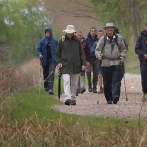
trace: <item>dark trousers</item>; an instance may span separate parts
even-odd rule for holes
[[[92,87],[91,77],[91,73],[93,70],[93,88],[96,88],[97,87],[98,75],[98,71],[97,73],[98,69],[98,65],[97,67],[98,61],[97,60],[93,62],[90,62],[90,66],[88,67],[86,67],[87,78],[88,82],[88,86],[91,87]]]
[[[53,89],[54,82],[54,78],[55,66],[56,66],[54,61],[48,61],[46,65],[47,66],[43,66],[43,76],[45,81],[44,82],[44,88],[47,92],[49,89]]]
[[[142,86],[142,90],[144,94],[147,94],[147,64],[141,64],[140,67],[141,74]]]
[[[122,65],[116,65],[118,66],[102,67],[103,82],[104,86],[104,94],[107,101],[113,101],[113,98],[116,96],[120,97],[121,82],[123,75]]]

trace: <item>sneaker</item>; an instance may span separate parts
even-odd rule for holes
[[[53,90],[51,88],[48,93],[50,94],[48,95],[53,95]]]
[[[147,100],[147,94],[143,94],[142,101],[144,104]]]
[[[89,85],[88,91],[91,92],[92,92],[92,89]]]
[[[80,93],[82,94],[87,90],[85,88],[81,90]]]
[[[119,97],[117,96],[116,95],[113,99],[113,104],[117,104],[118,100],[119,102]]]
[[[71,99],[67,99],[65,102],[65,105],[70,105],[71,103]]]
[[[107,104],[112,104],[112,101],[107,101]]]
[[[71,105],[76,105],[76,100],[71,100],[71,104],[70,102]]]
[[[93,88],[93,93],[97,93],[97,88]]]

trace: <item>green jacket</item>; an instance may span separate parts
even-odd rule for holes
[[[86,62],[85,60],[84,53],[81,42],[80,41],[77,37],[77,36],[74,35],[71,40],[65,35],[65,37],[62,36],[62,38],[59,42],[56,50],[55,57],[57,64],[62,63],[63,68],[62,66],[61,70],[62,74],[76,74],[80,73],[83,65],[86,66]]]

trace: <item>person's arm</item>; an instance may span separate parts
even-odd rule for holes
[[[146,54],[142,51],[144,50],[141,50],[141,34],[137,39],[135,47],[135,53],[142,57],[142,58],[146,58]]]
[[[86,66],[86,62],[83,48],[81,43],[79,41],[80,46],[79,44],[80,52],[80,57],[81,55],[80,59],[81,57],[82,66]]]
[[[90,56],[94,56],[95,55],[95,51],[97,44],[97,42],[95,42],[92,47],[90,51]]]
[[[42,51],[42,41],[41,39],[37,47],[37,55],[41,60],[43,58]]]
[[[104,45],[104,36],[100,38],[98,42],[95,50],[95,54],[98,59],[98,60],[102,60],[102,52]]]
[[[126,54],[126,48],[122,37],[120,37],[120,41],[119,48],[121,54],[122,55],[120,56],[125,58]]]
[[[55,58],[57,65],[62,64],[61,55],[62,41],[60,40],[57,46],[57,48],[55,54]]]

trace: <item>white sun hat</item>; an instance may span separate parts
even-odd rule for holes
[[[72,33],[76,33],[76,32],[73,25],[67,25],[66,30],[64,30],[62,31],[70,34]]]
[[[106,23],[106,26],[102,29],[106,29],[105,30],[109,27],[114,27],[112,28],[117,29],[117,27],[115,27],[113,23]]]

